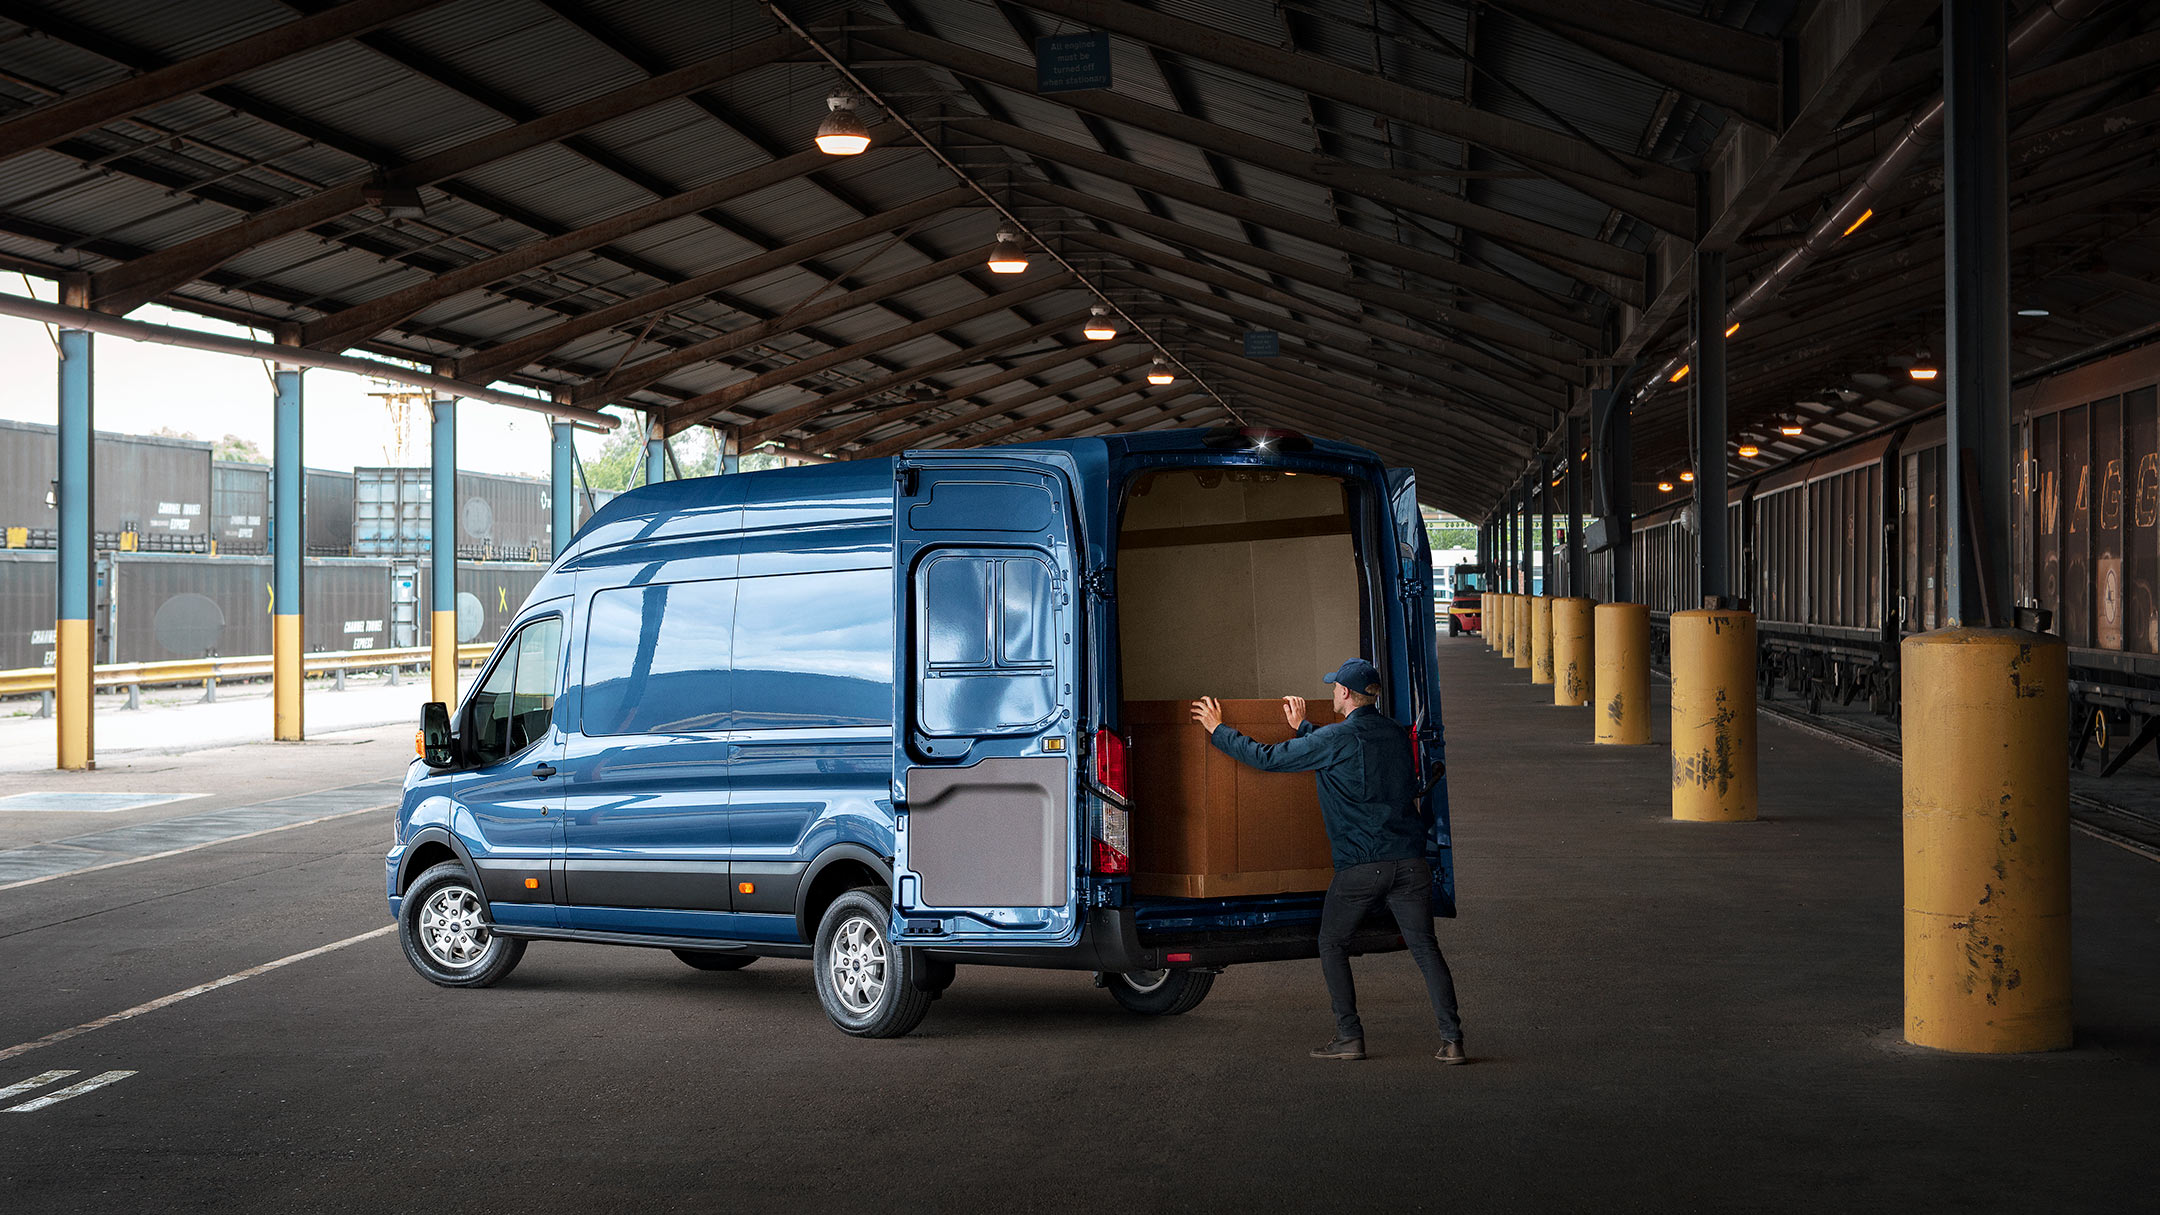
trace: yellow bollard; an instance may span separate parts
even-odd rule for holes
[[[2067,650],[2061,638],[2009,629],[1945,629],[1904,640],[1902,654],[1905,988],[1906,1039],[1913,1044],[1958,1052],[2003,1053],[2063,1049],[2072,1045],[2067,737]]]
[[[1673,818],[1683,821],[1714,822],[1754,821],[1758,808],[1756,675],[1757,653],[1754,615],[1746,611],[1690,610],[1670,615]]]
[[[1593,600],[1583,597],[1569,597],[1551,600],[1552,670],[1555,706],[1579,706],[1589,703],[1593,670]]]
[[[1554,680],[1553,632],[1551,611],[1553,600],[1546,596],[1537,596],[1530,601],[1531,661],[1531,681],[1533,685],[1552,685]]]
[[[1512,658],[1515,644],[1515,634],[1513,624],[1513,613],[1516,597],[1511,593],[1504,593],[1500,596],[1499,633],[1497,649],[1501,656]]]
[[[1480,595],[1480,612],[1479,633],[1488,650],[1495,650],[1497,646],[1497,615],[1500,597],[1499,592],[1487,591]]]
[[[1634,603],[1598,604],[1593,610],[1595,669],[1592,700],[1595,743],[1619,745],[1642,745],[1650,743],[1649,696],[1649,659],[1650,637],[1648,607]]]
[[[1533,656],[1532,649],[1531,608],[1533,596],[1519,595],[1513,599],[1512,628],[1514,643],[1511,653],[1514,669],[1527,670],[1531,668]]]

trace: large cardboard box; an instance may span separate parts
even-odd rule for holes
[[[1334,868],[1318,801],[1314,773],[1264,773],[1240,764],[1216,748],[1189,716],[1189,700],[1126,701],[1123,715],[1131,736],[1133,891],[1145,895],[1209,898],[1326,890]],[[1282,742],[1293,736],[1278,699],[1221,700],[1225,723],[1264,743]],[[1308,718],[1317,726],[1339,720],[1325,701],[1309,704]]]

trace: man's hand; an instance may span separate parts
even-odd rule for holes
[[[1294,696],[1284,696],[1283,701],[1285,717],[1290,727],[1295,730],[1307,719],[1307,702],[1305,698]]]
[[[1222,723],[1222,713],[1219,701],[1212,697],[1203,697],[1191,703],[1191,719],[1203,727],[1205,731],[1211,735]]]

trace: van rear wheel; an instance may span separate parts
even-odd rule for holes
[[[891,915],[888,894],[882,887],[862,887],[841,894],[822,915],[813,950],[813,974],[818,997],[828,1017],[842,1030],[857,1037],[886,1038],[903,1036],[913,1030],[926,1015],[932,997],[916,981],[915,968],[922,963],[916,951],[895,945],[886,935]]]
[[[1182,1014],[1197,1006],[1210,991],[1215,976],[1214,972],[1194,970],[1160,970],[1148,972],[1110,973],[1104,976],[1104,985],[1116,1001],[1129,1011],[1145,1015],[1166,1016]]]

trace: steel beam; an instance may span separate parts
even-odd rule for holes
[[[2013,497],[2016,466],[2009,386],[2009,202],[2007,160],[2007,26],[2004,0],[1967,0],[1944,7],[1945,140],[1944,149],[1948,403],[1948,438],[1944,484],[1946,627],[1993,628],[2013,624],[2011,539],[2015,516]]]
[[[54,496],[57,514],[55,669],[56,766],[65,771],[94,769],[95,627],[94,623],[96,552],[94,528],[94,334],[78,327],[58,330],[58,394],[57,463]],[[62,300],[80,299],[88,286],[78,275],[62,282]]]
[[[1655,81],[1722,108],[1764,130],[1775,131],[1779,124],[1782,55],[1778,40],[1636,0],[1601,0],[1594,5],[1555,0],[1497,0],[1496,7],[1518,16],[1537,18],[1533,23],[1563,39],[1573,41]]]
[[[1076,413],[1108,406],[1136,393],[1147,394],[1155,387],[1141,382],[1119,382],[1076,401],[1056,403],[1044,410],[974,434],[955,437],[947,446],[976,446],[992,444],[1021,431],[1054,425]],[[877,444],[872,450],[880,456],[915,445],[904,436]],[[1183,388],[1164,386],[1156,396],[1183,395],[1191,391],[1190,385]]]
[[[466,378],[490,377],[522,367],[585,335],[628,322],[716,293],[736,284],[858,242],[903,228],[975,199],[973,190],[957,188],[930,195],[896,208],[841,225],[814,236],[553,323],[540,330],[485,348],[459,361],[456,372]],[[484,281],[496,281],[503,275],[494,273]],[[587,248],[582,237],[572,243]]]
[[[1003,371],[945,390],[929,400],[911,400],[809,435],[803,442],[818,449],[835,451],[887,425],[935,407],[964,401],[1018,380],[1029,379],[1092,355],[1107,355],[1113,350],[1132,351],[1131,343],[1110,342],[1065,347]],[[1151,361],[1152,347],[1141,347],[1137,353],[1127,353],[1118,361],[1088,368],[1091,373],[1098,375],[1134,369]],[[1056,382],[1026,390],[1032,400],[1037,390],[1047,395],[1068,390]]]
[[[796,48],[793,36],[783,33],[765,37],[661,76],[653,77],[401,165],[326,188],[306,197],[272,207],[227,226],[93,275],[91,292],[93,307],[121,315],[199,277],[248,249],[363,208],[366,189],[375,184],[417,188],[574,135],[602,123],[699,90],[781,59]]]
[[[1606,184],[1654,192],[1677,204],[1693,198],[1693,186],[1685,175],[1654,162],[1621,154],[1523,121],[1490,112],[1433,92],[1348,68],[1316,55],[1303,54],[1119,0],[1027,0],[1025,7],[1060,15],[1087,28],[1109,30],[1161,49],[1200,59],[1401,121],[1432,132],[1473,143],[1536,168],[1566,170],[1569,184],[1596,198]]]
[[[1478,483],[1490,474],[1492,459],[1480,453],[1468,453],[1455,446],[1438,446],[1415,438],[1399,422],[1359,409],[1344,408],[1342,391],[1296,377],[1273,375],[1222,361],[1209,364],[1227,379],[1238,383],[1243,394],[1294,411],[1300,428],[1319,435],[1357,442],[1381,453],[1406,456],[1410,463],[1447,470],[1452,483]]]
[[[572,399],[581,405],[594,406],[622,398],[673,373],[785,335],[864,306],[877,304],[907,291],[952,278],[967,268],[982,265],[991,248],[986,245],[873,282],[851,291],[797,303],[773,317],[621,367],[603,379],[589,381],[573,390]]]
[[[1053,291],[1072,287],[1076,280],[1062,272],[1044,275],[1036,282],[995,294],[915,323],[803,359],[799,361],[684,401],[669,411],[666,430],[672,435],[706,418],[730,409],[753,395],[773,387],[794,382],[855,359],[935,333],[942,329],[1023,304]]]
[[[177,97],[207,89],[277,61],[366,32],[444,2],[440,0],[349,0],[309,16],[300,17],[166,66],[80,95],[45,104],[0,124],[0,161],[91,130]]]
[[[768,438],[875,395],[923,382],[927,376],[941,374],[971,363],[992,358],[1013,347],[1057,333],[1086,319],[1086,312],[1074,312],[985,341],[909,368],[836,390],[744,423],[737,430],[745,447],[754,447]]]
[[[1716,250],[1698,249],[1695,258],[1692,323],[1696,355],[1691,380],[1693,400],[1693,491],[1697,520],[1697,589],[1705,606],[1730,594],[1727,548],[1727,458],[1728,404],[1727,398],[1725,254]]]
[[[1134,383],[1115,379],[1129,368],[1105,369],[1071,377],[1050,389],[1005,402],[994,403],[952,418],[937,420],[870,443],[856,453],[854,458],[878,458],[921,445],[925,441],[947,435],[960,427],[1003,417],[1015,423],[1026,423],[1030,418],[1013,417],[1016,411],[1046,397],[1078,392],[1107,378],[1113,381],[1107,388],[1094,390],[1074,400],[1060,402],[1029,417],[1036,419],[1055,418],[1076,408],[1093,408],[1133,389]],[[1012,433],[1014,426],[1001,424],[990,432],[1000,435]]]
[[[1399,267],[1443,282],[1460,283],[1465,267],[1454,259],[1236,195],[1166,171],[1131,162],[1005,123],[975,118],[951,118],[945,127],[1165,197],[1175,199],[1262,227],[1294,235],[1386,266]],[[1580,358],[1589,342],[1580,340],[1582,326],[1573,326],[1578,336],[1552,336],[1563,331],[1560,324],[1542,321],[1538,330],[1477,314],[1448,310],[1446,324],[1564,365]]]
[[[458,647],[460,643],[456,578],[459,501],[456,486],[457,463],[457,399],[440,395],[431,401],[430,463],[431,483],[429,540],[430,632],[430,672],[431,698],[454,709],[458,704]]]
[[[1152,347],[1104,367],[1088,367],[1080,373],[999,401],[991,402],[959,414],[929,421],[866,447],[858,456],[881,455],[900,447],[913,446],[947,432],[988,420],[1008,416],[1046,398],[1080,392],[1090,385],[1149,365],[1152,359]],[[886,420],[864,419],[857,432],[867,433],[887,424],[886,410],[877,416]],[[828,438],[822,434],[812,436],[811,443],[834,451],[844,440]],[[910,404],[909,413],[920,413],[924,406]]]
[[[1190,384],[1155,387],[1144,383],[1121,385],[1117,391],[1096,403],[1054,407],[982,435],[964,436],[950,447],[983,446],[1002,441],[1039,442],[1065,437],[1098,424],[1117,421],[1144,410],[1161,408],[1194,395],[1196,391]],[[1024,439],[1010,437],[1041,428],[1048,428]],[[1120,404],[1124,397],[1138,394],[1138,400]]]
[[[301,366],[280,362],[274,368],[273,482],[271,549],[273,558],[272,639],[273,669],[273,738],[278,741],[304,740],[304,635],[305,477],[303,435],[304,410]]]

